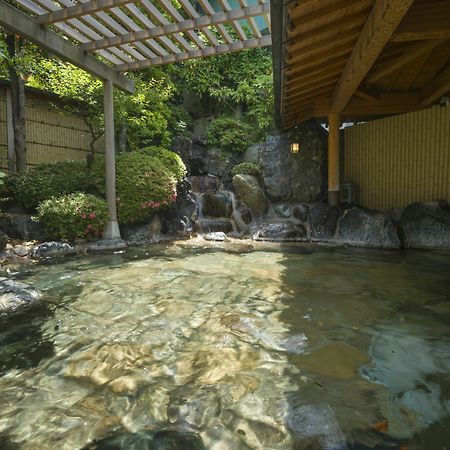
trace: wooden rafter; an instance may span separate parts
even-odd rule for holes
[[[366,83],[369,84],[373,83],[378,80],[395,71],[407,64],[415,60],[422,55],[430,52],[431,50],[445,42],[445,40],[433,40],[431,41],[419,42],[419,43],[405,48],[402,55],[398,57],[393,61],[389,61],[383,64],[372,71],[366,79]]]
[[[358,36],[364,22],[367,17],[367,12],[363,11],[357,15],[337,21],[330,22],[316,29],[301,33],[298,39],[290,39],[286,42],[289,53],[293,53],[301,51],[304,48],[311,45],[319,45],[329,39],[336,39],[344,33],[350,31],[355,32],[356,30]]]
[[[239,51],[247,49],[267,46],[271,46],[271,36],[264,36],[260,38],[249,39],[245,41],[235,41],[230,44],[221,44],[215,47],[208,47],[187,52],[182,52],[161,57],[149,59],[143,61],[131,63],[127,63],[117,66],[117,70],[124,71],[139,70],[147,67],[180,62],[192,59],[202,58],[226,53]]]
[[[358,15],[362,12],[367,13],[372,3],[372,0],[354,0],[356,1],[339,3],[339,8],[326,12],[325,8],[323,13],[319,15],[311,14],[311,18],[306,17],[301,21],[301,25],[292,29],[291,31],[288,31],[288,38],[292,39],[298,37],[302,34],[314,30],[320,27],[325,26],[330,23],[334,23],[339,22],[346,18]]]
[[[441,97],[450,92],[450,67],[448,67],[431,83],[423,88],[419,93],[421,106],[428,106]]]
[[[154,38],[192,30],[199,28],[226,23],[235,20],[243,19],[260,15],[266,13],[269,9],[269,3],[261,5],[255,5],[242,9],[233,10],[228,12],[221,12],[206,16],[201,16],[195,19],[190,19],[175,23],[171,23],[164,25],[158,26],[148,29],[90,42],[83,45],[83,49],[87,51],[92,51],[128,43],[143,41],[150,38]]]
[[[334,92],[331,110],[334,112],[341,112],[371,68],[386,44],[391,37],[413,2],[413,0],[376,0],[375,4],[367,20],[343,72]]]

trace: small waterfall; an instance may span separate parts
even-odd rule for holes
[[[220,232],[227,234],[232,233],[237,233],[239,231],[233,218],[235,214],[235,202],[234,193],[223,189],[219,177],[208,175],[202,176],[193,176],[189,178],[192,185],[192,194],[198,206],[197,220],[195,222],[196,230],[198,234],[206,234]]]

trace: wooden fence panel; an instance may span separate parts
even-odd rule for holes
[[[344,170],[345,176],[358,184],[359,192],[359,203],[367,207],[381,209],[404,207],[408,204],[417,201],[428,201],[436,199],[445,199],[450,201],[450,106],[435,106],[435,107],[412,113],[390,117],[345,128],[345,157]]]
[[[92,138],[91,132],[81,116],[64,112],[56,107],[54,99],[46,98],[45,94],[32,93],[27,93],[26,106],[27,160],[30,167],[37,164],[54,162],[66,160],[86,160],[87,155],[90,151],[90,145]],[[3,171],[8,168],[7,161],[8,156],[6,114],[6,87],[0,87],[0,167]],[[95,153],[104,153],[104,140],[102,136],[94,145]]]

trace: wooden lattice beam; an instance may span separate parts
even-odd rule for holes
[[[340,112],[344,108],[367,74],[391,37],[408,10],[412,4],[414,0],[377,0],[360,34],[334,92],[331,111],[336,112]]]
[[[54,32],[41,26],[38,22],[10,5],[3,0],[0,0],[0,26],[12,32],[20,35],[64,60],[84,69],[102,80],[109,80],[125,91],[130,93],[134,92],[134,85],[133,81],[127,78],[112,68],[82,50]]]
[[[231,21],[238,20],[261,15],[267,13],[270,9],[268,2],[261,5],[255,5],[240,9],[232,10],[228,12],[221,12],[210,15],[201,16],[195,19],[189,19],[176,23],[172,23],[165,25],[157,26],[149,29],[113,37],[90,42],[83,45],[83,49],[87,51],[92,51],[96,50],[134,42],[143,41],[150,38],[154,38],[192,30],[199,28],[227,23]]]
[[[170,54],[162,57],[152,58],[142,61],[118,65],[117,69],[121,71],[130,71],[143,69],[147,67],[174,63],[217,55],[226,53],[239,51],[247,49],[269,46],[272,45],[271,36],[264,36],[260,38],[251,39],[244,41],[235,41],[230,44],[222,44],[218,46],[178,53],[174,54]]]
[[[81,3],[73,6],[49,12],[49,13],[38,16],[38,22],[45,25],[51,24],[91,14],[97,12],[121,6],[131,2],[134,0],[92,0],[85,3]]]

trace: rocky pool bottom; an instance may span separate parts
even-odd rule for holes
[[[122,252],[24,268],[14,276],[45,294],[26,311],[0,318],[0,448],[25,450],[111,448],[164,450],[173,449],[245,450],[250,449],[404,449],[443,450],[450,442],[450,254],[425,252],[407,253],[357,249],[338,249],[272,244],[256,250],[253,245],[208,244],[194,243],[161,244]]]

